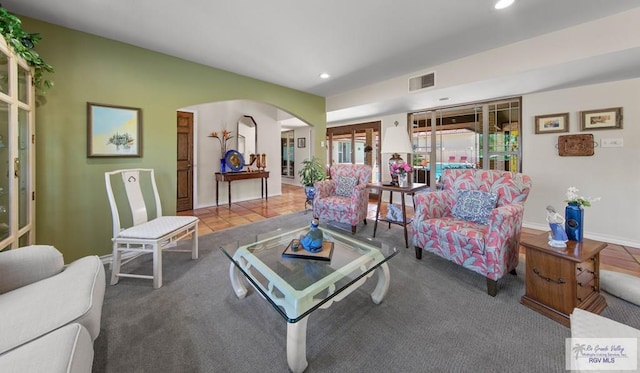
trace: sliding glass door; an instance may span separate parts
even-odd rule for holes
[[[459,168],[475,168],[505,170],[519,172],[521,167],[520,156],[520,98],[411,113],[409,114],[414,152],[411,158],[415,170],[413,174],[414,182],[427,183],[437,182],[444,169]]]
[[[520,172],[520,102],[519,101],[508,101],[493,103],[486,105],[487,114],[488,130],[486,133],[487,143],[484,143],[484,137],[480,144],[480,153],[481,155],[479,167],[482,168]],[[485,158],[489,160],[489,163],[484,162]]]
[[[346,163],[355,164],[366,164],[372,167],[372,174],[371,181],[380,181],[380,155],[379,151],[380,143],[380,122],[371,122],[346,126],[327,128],[327,159],[330,164]]]

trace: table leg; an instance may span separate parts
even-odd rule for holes
[[[217,179],[216,181],[216,206],[220,205],[219,204],[219,183]]]
[[[377,284],[374,290],[371,295],[372,301],[376,304],[380,304],[385,296],[389,288],[390,278],[390,272],[387,263],[383,263],[376,271],[377,272],[378,280]]]
[[[389,191],[390,193],[390,198],[389,205],[392,205],[393,203],[393,191]],[[391,227],[391,222],[388,222],[388,229],[392,228]]]
[[[293,373],[300,373],[304,371],[308,365],[306,358],[306,338],[308,315],[295,323],[287,323],[287,359],[289,367]]]
[[[265,200],[268,200],[268,185],[267,180],[268,182],[267,178],[264,179],[265,191]]]
[[[234,291],[237,297],[240,299],[244,299],[247,293],[247,289],[242,279],[241,273],[234,262],[230,262],[229,274],[231,283]]]
[[[228,184],[228,205],[230,209],[231,206],[231,181],[229,181]]]
[[[380,190],[378,198],[375,220],[374,226],[373,237],[375,237],[376,232],[378,223],[379,215],[381,204],[381,202],[383,194],[383,190]]]
[[[402,199],[401,203],[403,219],[404,236],[405,240],[406,248],[408,248],[409,247],[408,242],[407,223],[406,214],[405,197],[405,193],[401,191],[401,199]]]

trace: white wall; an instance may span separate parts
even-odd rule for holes
[[[294,169],[295,182],[294,185],[301,186],[300,179],[298,173],[302,166],[302,161],[309,159],[313,156],[313,143],[311,127],[304,127],[300,128],[296,128],[294,131],[295,162]],[[298,138],[305,138],[305,148],[298,148]]]
[[[585,237],[640,248],[640,167],[640,106],[638,102],[640,95],[640,79],[627,80],[526,95],[522,98],[523,142],[523,172],[532,178],[533,186],[525,207],[524,226],[544,230],[549,229],[545,219],[547,205],[553,205],[557,210],[564,211],[566,189],[571,186],[579,187],[582,197],[601,197],[600,201],[585,209]],[[579,111],[608,108],[623,107],[623,129],[587,131],[580,132]],[[581,134],[592,133],[597,144],[594,156],[580,157],[560,157],[556,147],[558,135]],[[539,115],[569,112],[570,133],[535,134],[534,117]],[[382,120],[382,133],[397,120],[402,125],[406,125],[406,112],[382,117],[372,117],[340,124],[353,124],[378,120]],[[622,138],[625,145],[621,148],[603,148],[599,146],[602,138]],[[383,181],[388,182],[391,178],[385,168],[382,173]],[[387,165],[390,155],[382,154],[382,165]],[[387,192],[382,199],[388,201]]]
[[[532,177],[533,187],[526,205],[524,220],[525,226],[547,229],[545,206],[550,205],[563,210],[566,189],[572,185],[580,189],[580,195],[588,197],[601,197],[600,201],[585,209],[585,237],[636,247],[640,247],[640,166],[640,107],[637,102],[640,97],[640,79],[628,80],[527,95],[523,96],[523,172]],[[612,107],[623,107],[623,129],[587,131],[581,133],[579,114],[581,110],[603,109]],[[594,156],[576,157],[560,157],[556,147],[558,135],[593,133],[597,145]],[[570,133],[534,134],[534,116],[539,115],[569,112]],[[621,148],[603,148],[599,146],[602,138],[622,138],[625,145]]]
[[[258,145],[257,152],[266,154],[267,165],[266,170],[271,171],[268,181],[268,192],[270,196],[281,194],[281,174],[280,124],[275,120],[278,109],[270,105],[244,100],[237,100],[204,104],[191,106],[183,109],[195,113],[195,120],[194,173],[195,193],[194,208],[201,208],[215,205],[215,180],[214,173],[220,171],[220,162],[221,154],[220,145],[217,139],[208,137],[214,130],[219,133],[224,129],[232,131],[235,136],[238,119],[245,115],[252,115],[257,124]],[[233,202],[255,199],[261,197],[260,179],[250,179],[231,183]],[[225,206],[228,202],[228,189],[229,183],[219,183],[219,204]],[[235,138],[229,142],[228,149],[236,149]]]

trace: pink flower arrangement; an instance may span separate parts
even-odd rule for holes
[[[408,173],[412,172],[412,168],[409,164],[402,162],[404,163],[398,163],[392,164],[391,169],[392,173],[398,175],[404,175]]]

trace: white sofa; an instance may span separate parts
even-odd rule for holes
[[[98,337],[105,290],[105,274],[103,265],[97,256],[88,256],[77,260],[64,267],[63,255],[52,246],[36,245],[0,252],[0,372],[91,372],[93,360],[93,341]]]
[[[605,338],[621,339],[617,341],[622,341],[622,338],[631,338],[636,339],[636,352],[628,352],[630,357],[634,357],[640,359],[640,330],[634,328],[599,315],[583,310],[579,308],[575,308],[570,316],[571,338],[597,338],[600,344]],[[594,367],[583,361],[578,362],[573,359],[573,366],[575,371],[588,370],[593,371]],[[640,369],[640,360],[636,364],[638,369]],[[573,354],[567,357],[567,359],[573,358]],[[567,364],[571,363],[567,360]],[[608,371],[613,371],[609,368]]]

